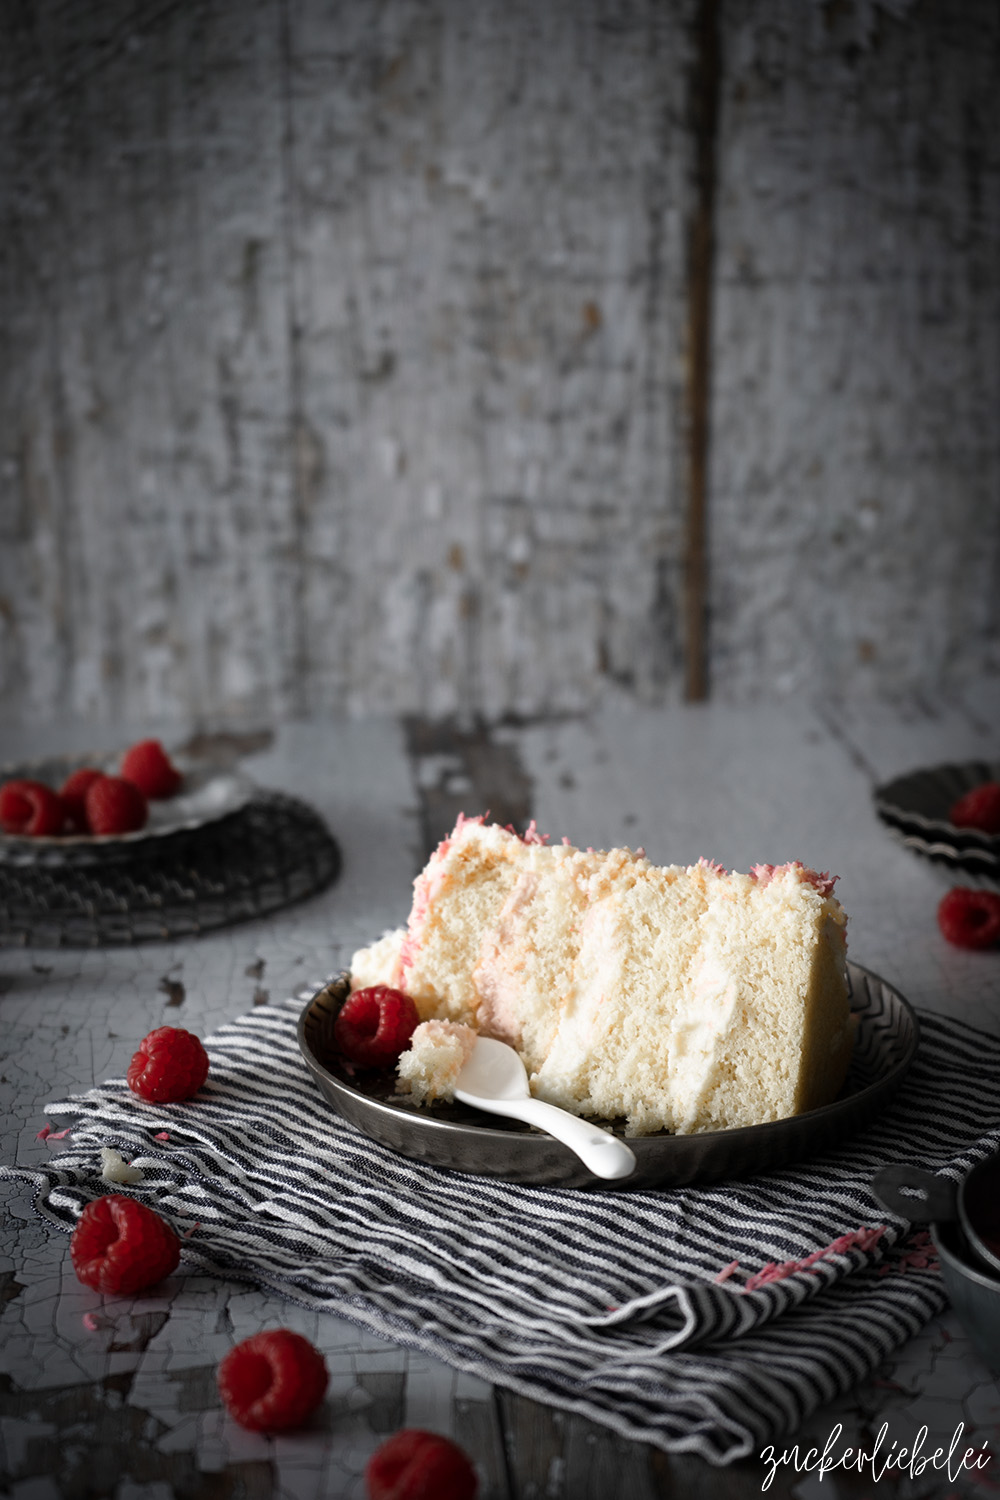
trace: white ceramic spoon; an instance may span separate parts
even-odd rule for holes
[[[626,1144],[609,1133],[563,1110],[531,1096],[524,1064],[516,1051],[505,1043],[485,1037],[477,1037],[473,1050],[463,1067],[456,1082],[455,1097],[465,1103],[488,1112],[519,1119],[538,1127],[559,1140],[577,1154],[591,1172],[604,1179],[619,1179],[630,1175],[636,1166],[635,1156]]]

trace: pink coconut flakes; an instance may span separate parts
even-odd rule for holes
[[[839,876],[830,876],[828,872],[818,872],[807,867],[798,861],[792,861],[783,865],[763,864],[754,865],[749,872],[752,879],[763,887],[776,878],[789,871],[796,871],[802,881],[813,886],[822,897],[830,897]]]

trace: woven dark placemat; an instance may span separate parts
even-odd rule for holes
[[[99,947],[183,938],[265,914],[322,891],[337,878],[342,863],[339,848],[320,816],[304,802],[281,793],[259,792],[243,810],[204,828],[158,842],[154,850],[99,865],[34,868],[0,866],[0,947]]]

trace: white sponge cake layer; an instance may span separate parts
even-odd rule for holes
[[[680,1125],[674,1102],[670,1067],[675,1045],[679,1052],[692,1040],[677,1031],[683,1015],[693,1019],[703,1000],[697,986],[699,955],[698,927],[706,909],[703,872],[646,866],[593,902],[582,926],[574,982],[562,998],[553,1044],[532,1082],[536,1095],[575,1112],[608,1118],[625,1117],[636,1134]],[[678,1057],[674,1085],[682,1079],[686,1065]]]
[[[530,1075],[539,1069],[551,1050],[562,1017],[587,963],[583,951],[589,924],[611,896],[618,883],[627,883],[636,860],[630,851],[585,852],[562,846],[552,849],[534,845],[525,850],[523,870],[491,930],[485,934],[472,977],[478,1003],[475,1022],[481,1031],[509,1042],[521,1052]]]
[[[631,850],[581,851],[565,845],[552,848],[481,820],[461,820],[418,878],[409,926],[354,956],[352,984],[387,982],[411,994],[422,1017],[460,1022],[512,1043],[524,1056],[535,1095],[576,1113],[626,1119],[629,1132],[718,1130],[781,1118],[833,1099],[843,1082],[852,1048],[845,967],[844,912],[832,895],[832,882],[796,865],[731,875],[703,861],[692,867],[656,867]]]
[[[576,986],[562,1007],[555,1039],[533,1082],[538,1096],[585,1114],[627,1118],[631,1131],[642,1134],[665,1126],[677,1132],[730,1128],[782,1118],[829,1101],[843,1082],[851,1050],[842,912],[793,867],[764,885],[745,875],[722,875],[697,866],[687,871],[649,869],[634,887],[602,903],[587,917]]]
[[[501,828],[468,821],[461,823],[450,838],[442,842],[415,883],[414,904],[401,953],[400,980],[421,1013],[468,1024],[476,1024],[482,996],[473,976],[525,870],[527,848]]]

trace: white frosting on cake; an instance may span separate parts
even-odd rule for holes
[[[354,954],[351,963],[351,989],[365,988],[379,984],[392,984],[393,980],[389,977],[398,967],[399,954],[405,935],[405,929],[396,929],[386,933],[376,942]]]
[[[704,859],[691,867],[657,867],[632,850],[581,851],[564,844],[551,848],[480,820],[461,819],[418,878],[408,927],[387,935],[352,959],[352,985],[388,983],[411,994],[424,1021],[453,1022],[505,1040],[522,1052],[535,1095],[576,1113],[626,1119],[628,1131],[637,1135],[665,1128],[682,1133],[771,1121],[829,1101],[843,1083],[852,1047],[845,968],[844,916],[828,878],[799,866],[755,866],[751,874],[730,874]],[[421,1039],[402,1079],[428,1097],[448,1097],[448,1067]]]

